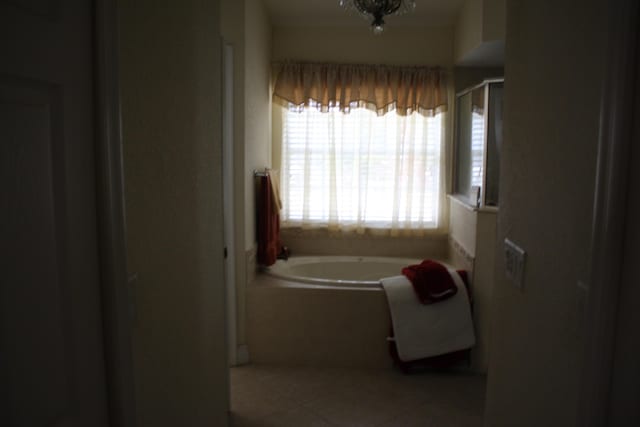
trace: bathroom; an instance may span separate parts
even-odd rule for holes
[[[585,289],[574,284],[588,281],[589,252],[600,113],[600,92],[586,89],[602,82],[607,27],[600,22],[606,8],[592,1],[579,10],[569,2],[539,2],[535,5],[485,0],[446,2],[459,8],[456,12],[434,9],[425,26],[393,27],[391,16],[385,34],[374,38],[361,18],[352,26],[337,26],[327,23],[310,26],[297,25],[294,12],[304,2],[286,2],[292,14],[273,15],[274,1],[220,1],[221,53],[229,46],[226,64],[233,75],[231,116],[213,109],[223,117],[231,117],[232,164],[231,213],[233,224],[227,270],[233,272],[235,286],[223,296],[236,302],[226,306],[234,313],[225,360],[236,366],[265,357],[265,344],[251,341],[257,313],[251,311],[252,287],[257,275],[254,171],[273,166],[279,132],[273,121],[272,92],[277,64],[287,60],[441,66],[451,72],[449,106],[454,104],[455,94],[488,78],[504,76],[507,125],[501,160],[500,210],[494,223],[493,241],[469,230],[484,221],[478,212],[457,206],[455,201],[447,198],[442,223],[446,231],[418,239],[386,239],[365,236],[347,241],[317,232],[310,236],[283,230],[282,237],[294,254],[312,251],[327,254],[434,256],[463,263],[475,257],[474,272],[493,285],[474,300],[487,336],[479,340],[484,349],[471,365],[474,371],[488,374],[484,420],[487,425],[573,425],[580,381],[578,362],[585,339],[581,316]],[[201,37],[176,26],[164,32],[166,21],[149,19],[142,10],[127,4],[122,13],[123,39],[123,103],[125,140],[142,142],[125,145],[130,270],[138,272],[138,326],[134,332],[135,359],[140,375],[141,412],[150,420],[162,421],[153,408],[158,395],[155,383],[165,388],[182,385],[179,375],[163,378],[165,366],[187,357],[157,352],[167,338],[143,333],[157,327],[168,332],[172,344],[179,348],[185,326],[166,319],[162,312],[179,307],[180,322],[190,322],[189,309],[202,294],[197,288],[186,296],[168,283],[189,283],[208,273],[199,260],[188,259],[181,235],[213,231],[197,209],[185,216],[180,210],[202,202],[200,182],[222,182],[223,170],[208,171],[194,153],[177,149],[182,126],[145,133],[149,122],[161,123],[167,116],[141,112],[139,97],[179,100],[184,94],[166,86],[158,93],[159,80],[182,77],[179,61],[168,63],[161,52],[150,49],[140,56],[140,46],[153,40],[137,28],[142,21],[173,55],[213,69],[208,59],[194,59],[180,49],[180,40]],[[524,288],[518,289],[504,276],[505,264],[497,245],[507,237],[527,251]],[[448,194],[452,191],[453,113],[447,114],[445,151]],[[172,209],[154,211],[154,221],[148,221],[149,206],[162,206],[166,196],[153,186],[167,187],[176,204]],[[224,166],[222,148],[203,152]],[[391,366],[386,354],[372,360],[370,367]],[[216,212],[215,232],[221,231],[222,213],[205,203],[205,208]],[[198,164],[196,179],[179,165]],[[196,65],[184,79],[202,78]],[[184,11],[185,27],[199,18]],[[205,41],[193,48],[195,53],[208,51]],[[177,116],[196,115],[197,111],[171,111]],[[192,191],[183,192],[181,182],[194,183]],[[174,265],[167,276],[158,265]],[[496,247],[496,251],[478,248],[478,243]],[[209,316],[224,324],[218,311]],[[203,134],[217,130],[196,128]],[[177,231],[170,230],[177,218]]]
[[[235,323],[228,334],[237,341],[230,347],[230,356],[239,366],[246,363],[300,366],[370,368],[384,369],[392,367],[385,339],[389,321],[383,292],[329,291],[261,286],[262,277],[256,278],[256,194],[253,172],[269,167],[280,169],[283,112],[272,96],[281,64],[288,60],[327,63],[441,66],[447,70],[449,110],[444,116],[443,193],[452,194],[454,115],[456,94],[489,78],[503,78],[505,23],[504,2],[447,2],[438,13],[417,10],[407,26],[393,26],[400,19],[388,18],[388,29],[379,38],[373,35],[359,17],[350,16],[329,1],[313,10],[299,10],[289,2],[222,2],[222,34],[233,65],[229,71],[233,78],[233,137],[233,184],[234,210],[227,215],[235,221],[234,252],[228,261],[235,264],[235,286],[227,295],[235,295]],[[281,239],[294,255],[341,255],[431,258],[455,262],[455,267],[475,272],[473,291],[477,344],[472,352],[469,371],[485,375],[488,369],[494,256],[496,244],[496,210],[467,209],[469,205],[442,194],[439,225],[420,236],[392,237],[351,233],[330,233],[325,229],[281,228]],[[343,13],[342,21],[335,21],[335,14]],[[340,333],[340,325],[349,325],[344,333]]]
[[[238,311],[238,345],[246,344],[243,320],[247,318],[244,283],[251,283],[256,270],[255,192],[252,172],[279,162],[281,133],[279,110],[271,105],[271,94],[279,63],[288,60],[322,62],[441,66],[450,72],[449,103],[453,104],[457,92],[481,82],[485,78],[503,76],[501,53],[504,42],[486,30],[485,41],[471,39],[467,44],[480,43],[488,53],[488,58],[474,61],[475,67],[454,68],[455,57],[462,58],[471,48],[462,45],[454,52],[455,29],[457,10],[461,5],[449,6],[447,21],[438,16],[430,16],[428,28],[414,24],[406,28],[393,28],[393,16],[388,31],[380,37],[373,37],[362,22],[336,8],[343,19],[341,27],[322,27],[334,14],[316,24],[312,32],[286,21],[286,17],[269,18],[268,2],[244,7],[245,28],[238,24],[242,12],[240,4],[230,2],[228,6],[223,3],[222,34],[228,43],[235,46],[233,50],[235,76],[234,119],[235,154],[241,154],[234,164],[235,204],[244,206],[235,210],[242,215],[235,215],[235,247]],[[442,259],[448,258],[450,242],[446,227],[449,221],[448,200],[443,196],[440,223],[437,229],[426,230],[427,237],[385,237],[353,234],[334,237],[321,229],[305,231],[282,228],[282,240],[296,254],[355,255],[421,257],[430,256]],[[453,138],[453,122],[452,113],[445,116],[445,150],[451,150]],[[450,152],[443,156],[445,160],[443,176],[450,175],[451,167]],[[413,46],[416,40],[424,40],[419,48],[399,48],[403,46]],[[471,3],[466,15],[478,14]],[[319,11],[327,13],[335,5],[326,5]],[[244,142],[244,156],[240,152],[238,140]],[[494,24],[504,33],[504,22]],[[460,23],[460,28],[467,28],[471,25]],[[477,25],[471,16],[465,18]],[[423,20],[426,13],[417,18]],[[467,252],[476,250],[471,246]],[[470,37],[465,34],[457,38]],[[244,195],[239,201],[237,195]]]

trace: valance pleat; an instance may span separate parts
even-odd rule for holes
[[[408,67],[381,65],[354,65],[323,63],[298,63],[288,62],[283,64],[277,78],[274,90],[274,99],[279,99],[297,106],[313,106],[323,111],[336,108],[344,112],[356,107],[366,108],[375,111],[379,116],[393,110],[402,116],[416,111],[428,117],[447,110],[447,98],[446,73],[443,69],[434,67]]]

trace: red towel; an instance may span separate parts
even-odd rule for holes
[[[269,174],[265,176],[261,176],[259,180],[257,211],[257,239],[258,243],[257,254],[257,263],[260,265],[269,266],[275,263],[281,250],[280,233],[279,235],[280,227],[279,210],[275,205],[275,201]]]
[[[415,265],[411,265],[402,269],[402,273],[412,284],[418,298],[422,304],[431,304],[449,298],[457,293],[457,288],[447,268],[435,261],[429,260],[424,260],[421,264]]]

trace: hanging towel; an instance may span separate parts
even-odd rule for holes
[[[386,294],[390,310],[395,341],[400,361],[410,361],[470,348],[475,344],[475,337],[468,295],[461,277],[453,270],[448,270],[458,290],[456,294],[449,298],[436,304],[424,305],[417,299],[411,283],[405,276],[401,275],[382,279],[381,282]]]
[[[438,262],[431,260],[425,260],[418,264],[408,266],[402,269],[402,274],[412,283],[414,291],[422,304],[430,304],[447,299],[455,295],[458,290],[447,268]]]
[[[276,186],[271,179],[270,173],[266,172],[263,176],[258,176],[257,203],[256,209],[258,227],[257,232],[257,264],[265,266],[269,266],[275,263],[282,247],[280,240],[280,220],[279,216],[280,206],[279,197]]]
[[[272,204],[272,211],[279,216],[280,211],[282,208],[282,204],[280,196],[279,185],[278,174],[276,170],[271,170],[268,172],[268,176],[271,188]]]

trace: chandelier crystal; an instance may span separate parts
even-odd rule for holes
[[[415,10],[415,1],[411,0],[339,0],[339,5],[348,10],[354,10],[361,14],[368,19],[372,19],[371,24],[371,28],[375,34],[379,34],[383,32],[385,23],[384,16],[391,15],[398,15]]]

